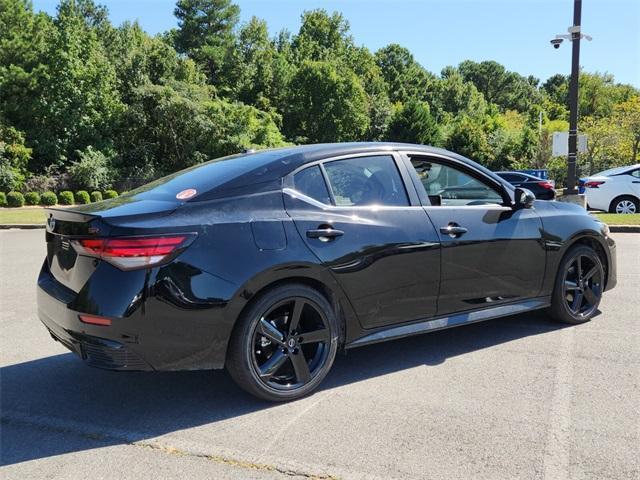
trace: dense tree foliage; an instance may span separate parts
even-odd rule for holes
[[[495,61],[465,61],[434,74],[418,63],[410,51],[394,43],[373,52],[357,44],[343,15],[320,9],[304,12],[298,32],[281,31],[271,36],[266,22],[255,17],[240,25],[240,9],[229,0],[176,0],[177,28],[155,37],[148,34],[136,23],[111,24],[107,10],[92,0],[61,0],[55,16],[34,12],[30,0],[0,0],[0,190],[102,190],[113,186],[127,189],[143,182],[214,157],[253,148],[274,147],[294,143],[371,140],[388,140],[444,146],[493,168],[550,168],[558,181],[563,181],[564,159],[550,157],[552,132],[567,130],[568,76],[557,74],[543,82],[510,71]],[[580,79],[580,129],[589,135],[589,151],[579,157],[583,173],[638,160],[640,149],[640,92],[632,86],[617,84],[610,74],[582,72]]]

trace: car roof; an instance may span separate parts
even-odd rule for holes
[[[187,201],[192,202],[204,201],[236,193],[241,194],[264,189],[273,189],[281,185],[281,179],[301,166],[312,162],[329,158],[369,152],[374,153],[400,151],[407,151],[427,155],[441,155],[458,160],[484,172],[498,182],[505,182],[486,168],[459,155],[436,147],[394,142],[352,142],[348,143],[334,143],[293,146],[248,152],[215,159],[194,166],[155,181],[131,192],[132,196],[142,199],[175,199],[177,193],[188,191],[198,193]]]
[[[303,145],[261,150],[254,152],[232,156],[206,162],[197,167],[198,173],[205,177],[213,173],[217,163],[224,160],[228,167],[235,167],[228,170],[236,170],[234,174],[220,182],[212,188],[218,193],[246,186],[278,180],[305,164],[332,157],[346,156],[359,153],[392,151],[409,151],[415,153],[427,155],[443,155],[465,163],[482,171],[496,180],[502,182],[494,173],[482,166],[466,158],[452,152],[436,147],[406,143],[390,142],[347,142]],[[198,200],[205,200],[212,195],[205,195]]]

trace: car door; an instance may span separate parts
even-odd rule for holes
[[[285,179],[285,208],[294,221],[300,235],[319,260],[328,267],[347,295],[363,327],[370,328],[430,317],[436,314],[440,274],[440,251],[439,238],[420,203],[407,171],[394,153],[358,155],[328,160],[306,165]],[[411,189],[407,190],[405,182],[409,182]]]
[[[444,314],[535,297],[539,294],[544,276],[546,255],[542,238],[542,223],[534,208],[514,210],[510,205],[508,193],[501,184],[470,164],[457,159],[440,156],[413,155],[409,153],[404,157],[412,174],[427,213],[438,233],[442,247],[441,260],[441,281],[437,315]]]
[[[640,198],[640,168],[632,171],[628,173],[629,178],[630,190],[633,195],[637,198]]]

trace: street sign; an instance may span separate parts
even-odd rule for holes
[[[568,156],[568,132],[553,132],[552,151],[552,156]],[[583,134],[578,135],[577,147],[578,153],[585,153],[587,150],[587,136]]]

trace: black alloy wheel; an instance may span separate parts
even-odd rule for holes
[[[266,293],[243,317],[235,331],[229,349],[227,367],[231,375],[240,386],[251,393],[268,400],[279,401],[298,398],[312,391],[322,380],[332,365],[337,345],[335,318],[330,304],[320,293],[304,285],[286,285]]]
[[[561,263],[554,292],[551,310],[552,316],[558,320],[570,323],[580,323],[590,320],[597,311],[603,293],[605,276],[601,260],[595,251],[587,246],[577,246],[570,250]]]

